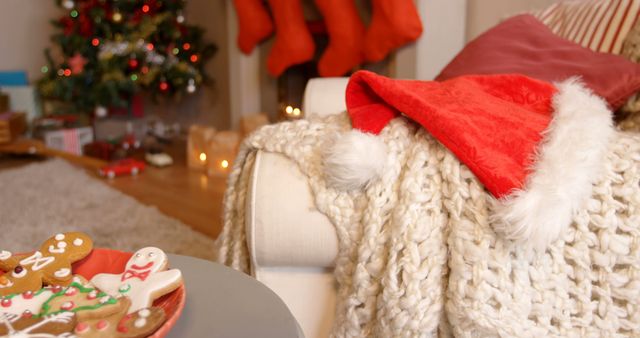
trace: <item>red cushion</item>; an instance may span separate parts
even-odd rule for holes
[[[441,81],[462,75],[477,74],[519,73],[545,81],[561,81],[573,76],[581,76],[584,84],[607,101],[613,110],[620,108],[629,97],[640,89],[640,65],[613,54],[598,53],[555,35],[550,29],[531,15],[519,15],[506,20],[473,40],[448,64],[435,80]]]

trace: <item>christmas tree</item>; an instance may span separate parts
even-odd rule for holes
[[[162,97],[181,97],[183,93],[194,93],[200,85],[210,81],[204,71],[205,62],[217,51],[215,46],[203,40],[204,29],[186,23],[183,12],[185,0],[56,0],[58,6],[64,10],[64,16],[52,22],[58,32],[51,37],[55,47],[45,51],[48,62],[47,66],[42,67],[43,77],[37,82],[42,98],[55,104],[55,112],[64,113],[103,114],[107,108],[127,108],[136,94],[142,91],[149,92],[154,99]]]

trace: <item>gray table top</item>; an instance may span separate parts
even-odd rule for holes
[[[219,264],[196,258],[178,255],[169,254],[170,267],[180,269],[183,275],[186,292],[186,302],[181,317],[166,337],[173,338],[184,338],[215,337],[234,338],[257,337],[274,338],[303,337],[298,325],[288,308],[276,294],[258,281],[244,274]]]

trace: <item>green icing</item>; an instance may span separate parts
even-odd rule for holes
[[[63,296],[70,287],[74,287],[78,289],[80,293],[85,294],[95,290],[94,288],[88,288],[76,282],[73,282],[66,288],[61,291],[54,294],[43,304],[41,312],[35,317],[41,317],[58,314],[59,313],[65,312],[68,310],[61,310],[53,312],[49,312],[51,308],[50,302],[56,298]],[[110,297],[108,301],[103,303],[98,303],[93,305],[89,305],[77,307],[71,310],[71,312],[76,312],[88,310],[95,310],[107,305],[117,304],[117,299]],[[103,292],[98,292],[96,300],[108,295]]]

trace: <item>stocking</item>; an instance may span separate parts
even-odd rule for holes
[[[233,0],[237,13],[239,29],[238,38],[238,45],[241,51],[246,54],[250,54],[253,49],[258,43],[272,34],[273,30],[273,26],[271,19],[267,10],[264,6],[262,0]]]
[[[375,62],[379,61],[385,58],[389,52],[418,38],[422,32],[422,25],[418,13],[412,0],[372,0],[373,9],[372,20],[370,25],[366,33],[364,45],[365,56],[368,61]]]
[[[329,44],[319,61],[318,68],[320,76],[341,76],[348,72],[363,61],[364,57],[363,47],[365,28],[357,12],[354,0],[315,0],[316,5],[322,14],[327,27],[329,38]]]
[[[303,63],[312,59],[315,50],[315,46],[311,35],[306,25],[301,5],[300,0],[270,0],[268,1],[272,11],[276,28],[276,35],[274,44],[268,56],[267,63],[267,69],[270,74],[275,77],[279,76],[289,67],[296,64]]]

